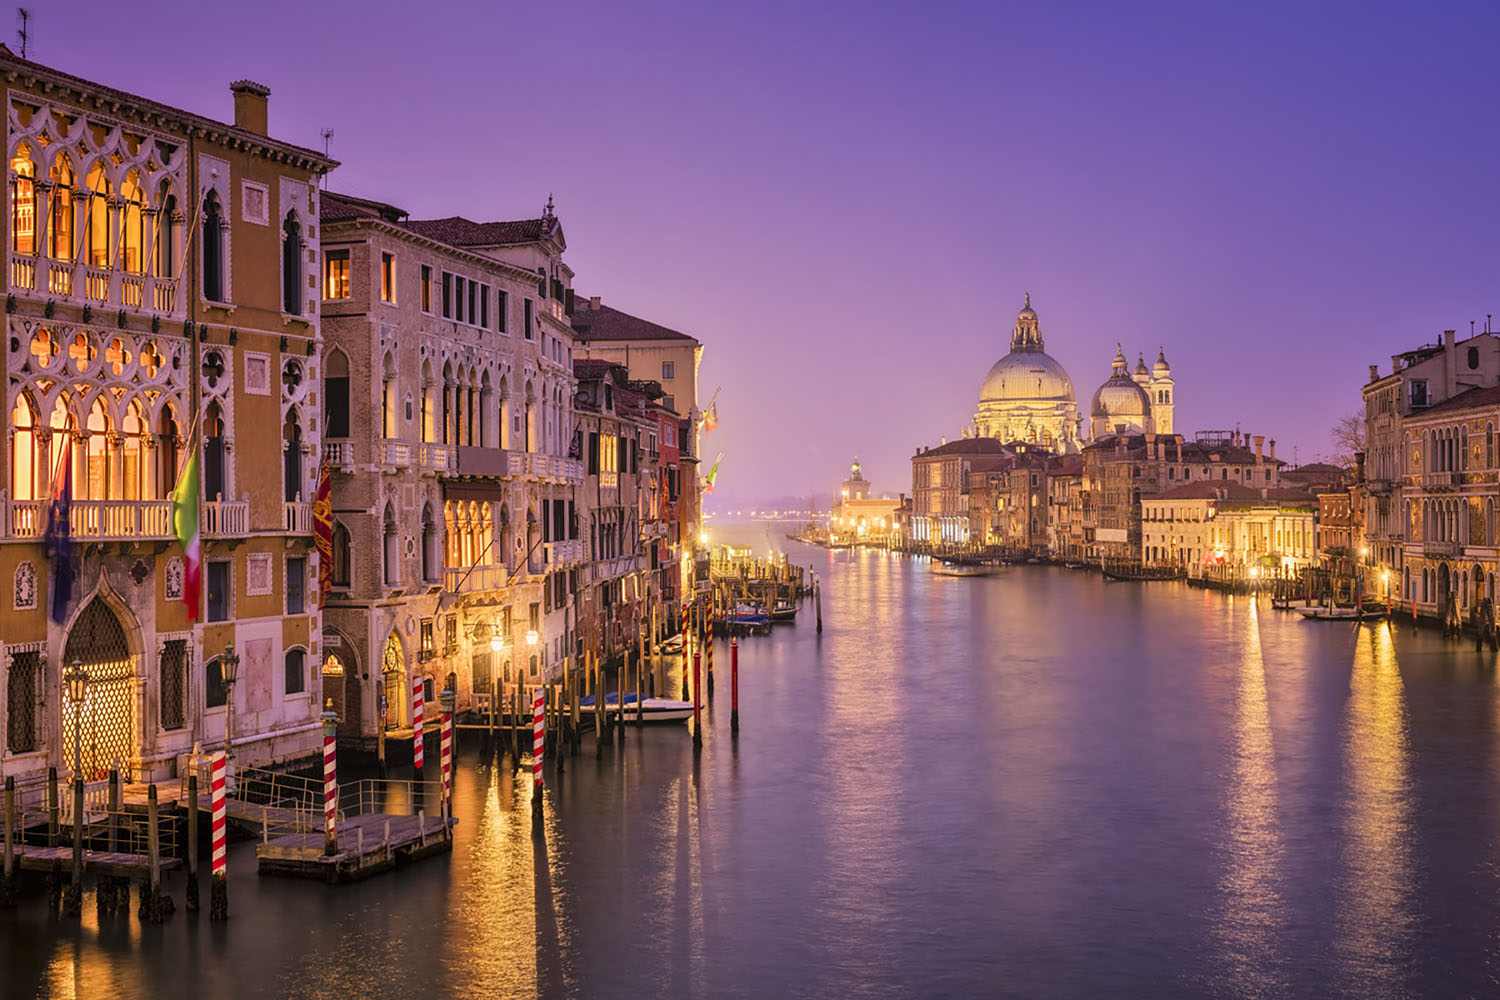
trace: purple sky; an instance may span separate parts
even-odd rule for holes
[[[1329,449],[1326,427],[1357,405],[1368,365],[1498,311],[1492,250],[1482,242],[1497,212],[1497,86],[1489,66],[1500,34],[1500,4],[1174,4],[564,3],[274,4],[165,4],[140,17],[36,7],[31,55],[56,67],[217,117],[230,117],[229,80],[244,76],[270,85],[272,133],[311,146],[333,127],[334,189],[396,202],[418,216],[526,217],[555,194],[580,292],[696,335],[704,342],[703,399],[721,384],[720,425],[703,450],[725,453],[720,493],[745,499],[835,487],[856,452],[879,490],[907,490],[913,448],[961,433],[986,370],[1004,351],[1024,290],[1031,290],[1050,352],[1070,370],[1082,409],[1105,376],[1118,339],[1132,359],[1164,344],[1178,383],[1178,430],[1235,426],[1277,438],[1279,457],[1309,459]]]

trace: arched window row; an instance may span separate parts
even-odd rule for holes
[[[54,395],[50,407],[26,390],[17,395],[10,414],[11,456],[9,483],[12,498],[19,501],[39,501],[46,498],[69,439],[71,443],[73,497],[78,500],[169,500],[178,475],[185,431],[171,403],[153,410],[141,396],[118,401],[105,392],[82,398],[65,389]]]

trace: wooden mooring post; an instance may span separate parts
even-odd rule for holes
[[[138,915],[142,923],[161,923],[171,916],[175,908],[171,895],[163,895],[161,888],[161,851],[157,784],[153,782],[148,786],[147,817],[148,881],[140,895]]]
[[[198,912],[200,908],[198,877],[198,853],[199,821],[198,777],[195,764],[194,772],[188,777],[188,807],[187,811],[185,856],[188,874],[187,879],[185,906],[188,912]]]
[[[82,915],[83,854],[86,831],[84,820],[84,784],[81,772],[75,771],[69,787],[72,794],[71,862],[70,882],[64,893],[63,911],[65,916],[74,917]]]

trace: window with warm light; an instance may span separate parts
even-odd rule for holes
[[[330,301],[350,298],[350,252],[346,250],[330,250],[325,252],[324,275],[324,299]]]
[[[22,143],[11,161],[11,249],[13,253],[31,255],[36,253],[37,200],[35,182],[35,168],[28,146]]]
[[[382,252],[380,259],[381,300],[386,303],[396,303],[396,292],[395,275],[396,267],[395,254],[388,252]]]
[[[420,294],[421,302],[420,307],[422,312],[431,314],[432,310],[432,268],[427,265],[422,265],[420,269]]]

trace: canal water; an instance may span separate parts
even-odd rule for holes
[[[1097,575],[1019,566],[987,580],[934,577],[923,560],[806,548],[775,539],[823,578],[824,633],[817,635],[810,603],[795,626],[741,642],[742,734],[730,740],[727,645],[719,644],[717,691],[697,760],[685,726],[635,732],[598,762],[589,743],[560,782],[549,768],[543,838],[533,836],[527,777],[466,741],[456,776],[457,837],[453,855],[338,889],[254,876],[253,844],[231,850],[231,921],[222,926],[180,911],[162,927],[143,928],[131,917],[100,924],[87,897],[81,925],[51,919],[39,897],[0,917],[0,985],[6,997],[696,997],[1456,997],[1500,994],[1500,702],[1495,658],[1404,627],[1305,622],[1258,602],[1166,584],[1105,583]],[[772,538],[757,526],[745,536],[763,549]]]

